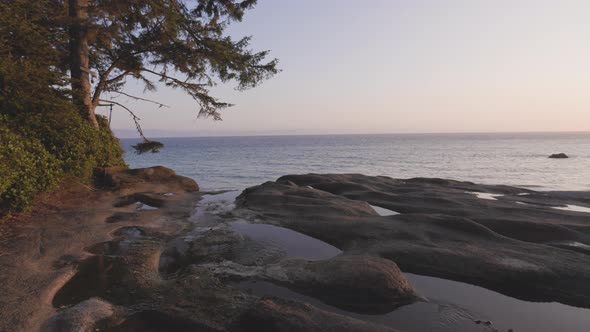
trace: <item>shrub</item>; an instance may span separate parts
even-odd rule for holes
[[[35,139],[29,139],[7,128],[0,127],[0,168],[0,206],[10,209],[21,210],[27,207],[37,193],[50,189],[55,185],[63,173],[59,166],[57,158],[49,153],[41,143],[41,142]]]
[[[71,93],[68,88],[68,72],[64,68],[59,45],[67,45],[67,35],[59,26],[59,22],[47,19],[59,16],[63,8],[54,1],[0,1],[0,213],[27,208],[38,193],[52,189],[65,175],[72,175],[89,181],[93,167],[124,166],[123,153],[118,141],[112,134],[104,118],[100,119],[100,129],[96,129],[81,116],[71,103]]]
[[[0,209],[6,211],[14,210],[19,211],[26,209],[38,193],[54,188],[65,175],[72,175],[78,177],[83,181],[89,181],[92,171],[96,167],[121,166],[125,165],[122,157],[123,151],[118,142],[109,129],[105,119],[101,118],[101,129],[97,130],[79,116],[71,106],[65,104],[65,109],[51,112],[26,112],[0,115]]]

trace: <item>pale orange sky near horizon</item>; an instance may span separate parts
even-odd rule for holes
[[[130,101],[128,105],[137,111],[148,134],[150,129],[176,136],[205,135],[357,133],[450,132],[589,131],[590,124],[590,1],[517,0],[513,1],[423,0],[316,1],[260,0],[258,6],[246,15],[245,20],[229,29],[234,36],[253,35],[253,49],[271,49],[271,56],[279,58],[282,72],[259,87],[243,92],[234,91],[231,85],[212,88],[213,94],[237,106],[223,112],[223,122],[195,118],[195,103],[181,92],[162,89],[150,96],[170,105],[171,109],[160,109],[148,104]],[[134,129],[133,122],[119,110],[114,116],[113,128]],[[141,93],[141,89],[130,84],[130,90]]]

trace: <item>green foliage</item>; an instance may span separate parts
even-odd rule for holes
[[[0,114],[0,184],[0,209],[9,210],[25,210],[37,194],[54,188],[65,175],[77,176],[83,181],[90,179],[94,167],[124,166],[123,153],[118,141],[109,130],[105,118],[99,118],[103,125],[98,131],[87,121],[81,118],[76,110],[67,104],[67,108],[46,113],[24,112],[17,114]]]
[[[209,87],[214,86],[217,82],[235,82],[239,90],[251,88],[278,72],[276,59],[268,59],[268,51],[251,51],[250,36],[235,40],[225,33],[230,23],[241,20],[246,12],[256,4],[257,0],[198,0],[194,1],[178,0],[129,0],[125,1],[97,0],[90,1],[88,22],[89,62],[92,69],[97,71],[98,82],[94,97],[104,93],[115,94],[122,91],[127,77],[136,79],[145,85],[145,90],[153,92],[156,88],[155,80],[171,88],[183,90],[199,104],[198,116],[221,119],[219,111],[232,105],[210,95]]]
[[[20,210],[26,208],[37,193],[52,188],[57,182],[63,173],[59,167],[59,163],[56,157],[50,154],[38,140],[27,139],[17,132],[4,127],[0,127],[0,141],[3,143],[0,146],[0,207],[4,208]],[[7,120],[2,117],[2,121]]]
[[[79,112],[74,108],[64,87],[67,83],[63,72],[59,70],[60,56],[53,44],[55,36],[50,24],[45,24],[48,16],[54,15],[49,1],[36,2],[19,0],[9,2],[0,0],[0,212],[26,209],[38,193],[54,188],[64,176],[76,176],[83,180],[88,179],[94,167],[124,165],[121,147],[110,131],[105,120],[101,119],[102,126],[98,130],[80,116]]]
[[[103,100],[100,94],[119,94],[129,96],[123,89],[127,78],[134,78],[145,84],[146,90],[155,90],[155,80],[173,88],[179,88],[191,96],[199,105],[198,115],[220,119],[219,110],[232,106],[211,96],[208,89],[219,82],[235,82],[238,89],[252,88],[277,72],[277,59],[267,59],[268,51],[255,52],[249,48],[250,37],[235,40],[226,34],[226,28],[232,22],[241,20],[245,12],[256,4],[256,0],[125,0],[66,1],[62,0],[0,0],[0,210],[21,210],[28,206],[36,194],[54,187],[66,174],[88,179],[94,167],[124,165],[121,147],[110,131],[105,119],[98,117],[98,130],[80,114],[93,114],[92,110]],[[72,98],[80,93],[69,75],[80,70],[79,56],[89,61],[89,71],[96,77],[94,92],[84,90],[85,97],[90,93],[93,107],[87,111],[73,107]],[[139,145],[139,150],[154,152],[161,148],[161,143],[148,141]],[[76,52],[69,47],[78,43],[88,48],[89,52]],[[124,105],[110,101],[130,112],[142,136],[137,117]],[[71,8],[81,8],[87,15],[82,15]]]
[[[37,1],[17,0],[0,0],[0,104],[3,111],[20,112],[30,109],[55,108],[56,97],[65,95],[64,87],[67,86],[66,73],[62,68],[63,57],[62,50],[63,38],[58,29],[49,24],[49,18],[59,14],[58,0]]]
[[[153,153],[157,153],[162,149],[164,145],[160,142],[156,141],[147,140],[145,141],[131,146],[135,150],[136,154],[141,154],[149,152]]]

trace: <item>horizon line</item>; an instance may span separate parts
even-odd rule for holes
[[[211,138],[234,137],[283,137],[306,136],[373,136],[396,135],[462,135],[477,134],[481,135],[500,134],[590,134],[590,130],[581,131],[577,130],[575,131],[486,131],[478,132],[474,131],[456,132],[391,132],[369,133],[337,133],[315,134],[252,134],[232,134],[206,135],[184,136],[154,136],[153,139],[170,138]],[[116,137],[120,139],[141,139],[141,137]],[[115,129],[112,131],[121,130],[133,130],[131,129]]]

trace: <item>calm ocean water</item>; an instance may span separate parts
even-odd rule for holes
[[[407,134],[373,135],[285,136],[233,137],[159,138],[166,145],[160,153],[137,155],[132,152],[130,146],[139,140],[123,138],[122,143],[127,152],[125,158],[131,167],[143,167],[162,165],[174,169],[178,173],[195,179],[204,190],[223,189],[241,189],[289,174],[318,173],[361,173],[369,175],[384,175],[399,178],[422,177],[434,177],[473,181],[481,183],[536,187],[540,190],[590,190],[590,133],[523,133],[519,134]],[[563,160],[546,158],[550,153],[567,153],[572,158]]]

